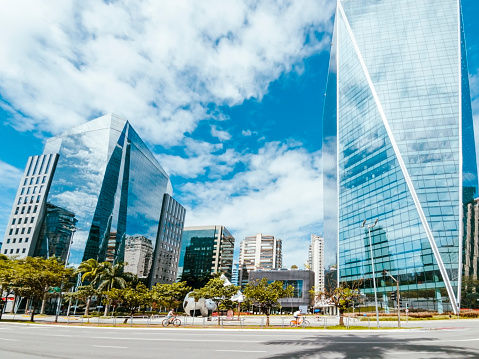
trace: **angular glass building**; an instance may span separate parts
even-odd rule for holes
[[[75,266],[90,258],[114,263],[125,260],[125,243],[137,238],[150,243],[154,250],[167,237],[159,235],[160,217],[168,208],[163,208],[164,197],[171,198],[172,188],[169,177],[132,127],[129,122],[113,114],[109,114],[78,126],[62,134],[47,140],[43,155],[30,157],[19,187],[5,238],[8,246],[2,246],[2,253],[49,257],[55,255]],[[184,208],[176,203],[176,220],[179,234],[174,239],[180,242],[184,219]],[[152,261],[150,253],[148,260],[159,268],[159,257]],[[141,276],[148,277],[150,270],[142,270]],[[178,258],[179,243],[174,249]],[[171,270],[176,272],[177,259]],[[173,247],[169,237],[167,245]],[[128,255],[135,257],[131,250],[132,246]],[[172,215],[165,213],[164,218]]]
[[[371,298],[375,279],[379,299],[387,310],[389,293],[395,290],[395,282],[380,273],[385,269],[399,280],[402,300],[407,302],[410,308],[458,311],[460,306],[464,240],[464,210],[477,194],[477,171],[466,55],[460,4],[459,0],[424,1],[402,0],[339,0],[337,4],[330,70],[323,119],[323,150],[337,165],[335,173],[326,173],[324,180],[325,191],[334,195],[325,205],[324,236],[338,239],[338,279],[342,282],[359,282],[362,292]],[[361,227],[363,221],[372,225],[378,219],[377,225],[370,230],[372,249],[370,245],[368,226]]]
[[[209,278],[210,273],[222,273],[230,280],[232,279],[234,247],[235,239],[225,227],[220,225],[215,225],[211,226],[193,226],[184,228],[179,259],[178,272],[178,279],[182,281],[187,281],[197,285],[201,282],[202,278]]]

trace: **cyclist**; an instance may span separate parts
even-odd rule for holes
[[[167,317],[169,323],[173,323],[173,321],[174,321],[176,317],[176,313],[175,313],[174,309],[172,309],[168,312]]]
[[[299,323],[299,318],[300,318],[302,314],[302,310],[300,308],[298,311],[294,312],[293,316],[294,316],[296,323],[300,324]]]

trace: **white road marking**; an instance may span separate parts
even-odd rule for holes
[[[88,338],[94,339],[98,339],[121,340],[127,340],[150,341],[174,341],[183,342],[186,340],[183,338],[153,338],[131,337],[106,337],[92,336]],[[204,339],[188,339],[187,342],[224,342],[231,343],[229,342],[242,343],[260,343],[263,341],[243,340],[237,340],[233,338],[230,340],[226,340]]]
[[[19,341],[14,339],[1,338],[0,339],[0,340],[7,341]]]
[[[117,346],[109,346],[97,345],[93,345],[93,347],[106,348],[112,348],[125,349],[129,347]]]
[[[57,337],[72,337],[72,335],[60,334],[52,334],[52,336]]]
[[[215,350],[218,352],[233,352],[250,353],[265,353],[268,351],[256,351],[240,350]]]

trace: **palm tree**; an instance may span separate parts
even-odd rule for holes
[[[91,258],[86,261],[82,262],[77,269],[76,273],[82,273],[81,281],[89,281],[93,289],[97,284],[104,270],[104,266],[102,262],[101,265],[95,258]],[[91,296],[92,295],[88,296],[85,311],[85,315],[88,316],[89,314],[89,309],[91,300]]]
[[[126,287],[126,281],[124,277],[123,269],[125,264],[121,262],[117,264],[112,265],[111,263],[107,262],[102,262],[103,270],[100,276],[100,283],[98,289],[103,290],[109,291],[113,288],[117,288],[122,289]],[[108,302],[105,307],[105,311],[104,315],[106,316],[108,312]]]

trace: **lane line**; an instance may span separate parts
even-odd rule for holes
[[[129,338],[121,337],[105,337],[93,336],[89,339],[98,339],[121,340],[126,340],[149,341],[170,341],[185,342],[186,338],[155,338],[127,337]],[[233,338],[231,340],[227,340],[205,339],[187,339],[188,342],[216,342],[237,343],[261,343],[264,341],[242,340],[237,340]]]
[[[268,351],[259,351],[243,350],[215,350],[218,352],[231,352],[248,353],[265,353]]]
[[[19,340],[4,338],[0,338],[0,340],[5,341],[19,341]]]
[[[59,337],[72,337],[72,335],[62,334],[53,334],[50,336]]]
[[[125,349],[129,347],[117,346],[107,346],[97,345],[93,345],[93,347],[104,348],[112,348]]]

